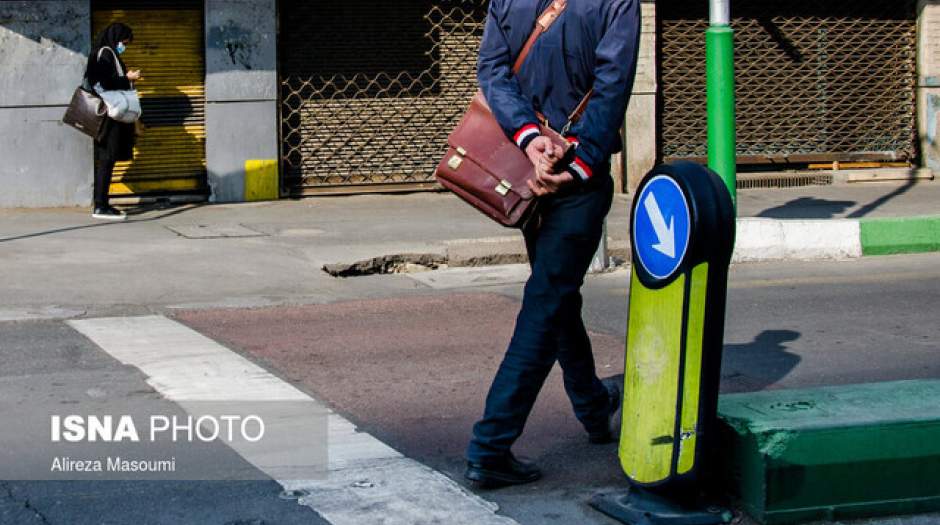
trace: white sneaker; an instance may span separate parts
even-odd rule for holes
[[[127,217],[125,213],[109,206],[101,208],[95,208],[92,217],[98,219],[116,221],[124,221]]]

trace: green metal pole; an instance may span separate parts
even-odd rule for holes
[[[736,207],[736,142],[734,56],[734,32],[730,26],[728,1],[712,0],[711,24],[706,34],[707,76],[708,146],[708,166],[724,180]]]

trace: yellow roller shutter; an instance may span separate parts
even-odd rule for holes
[[[110,193],[115,196],[132,196],[154,194],[203,193],[206,189],[205,136],[205,74],[203,12],[202,1],[182,2],[125,1],[119,2],[101,1],[94,3],[93,30],[96,35],[112,22],[123,22],[134,30],[134,40],[122,58],[130,69],[141,69],[142,79],[136,83],[143,110],[144,134],[138,137],[132,161],[117,163]]]

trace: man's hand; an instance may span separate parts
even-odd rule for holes
[[[525,152],[534,166],[538,166],[540,160],[543,156],[548,155],[552,157],[556,155],[555,151],[556,147],[548,137],[542,136],[538,136],[530,142],[526,148]]]
[[[527,181],[529,187],[536,196],[540,197],[558,192],[564,187],[574,183],[574,179],[573,175],[566,171],[558,174],[553,174],[557,160],[556,156],[543,155],[536,165],[536,177]]]
[[[139,70],[132,70],[127,72],[126,76],[127,76],[128,80],[132,81],[136,81],[140,79],[141,78],[141,74]]]

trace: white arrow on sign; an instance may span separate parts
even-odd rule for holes
[[[668,226],[653,192],[651,190],[643,203],[649,216],[659,243],[652,246],[652,248],[669,257],[674,259],[676,256],[675,228],[674,227],[675,217],[670,218]]]

